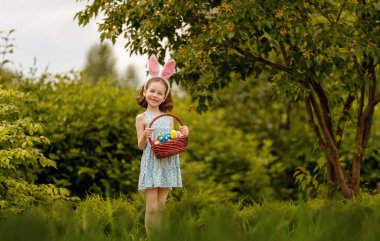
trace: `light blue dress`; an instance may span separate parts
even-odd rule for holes
[[[177,187],[182,187],[182,182],[180,166],[179,155],[177,154],[166,158],[160,159],[156,157],[151,149],[150,143],[147,139],[147,145],[143,152],[141,160],[139,180],[138,187],[138,192],[144,192],[145,189],[160,187],[166,187],[170,188]],[[168,133],[171,129],[172,117],[168,116],[164,116],[156,120],[153,124],[152,128],[155,128],[152,135],[155,139],[158,135]],[[146,117],[146,125],[148,128],[150,122],[157,116],[147,111],[144,113]]]

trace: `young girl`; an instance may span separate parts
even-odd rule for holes
[[[145,222],[145,228],[147,232],[152,229],[160,230],[161,222],[169,190],[174,187],[182,187],[182,181],[178,154],[162,159],[157,159],[151,149],[148,138],[156,138],[158,135],[170,132],[173,127],[173,120],[170,116],[165,116],[156,120],[153,124],[152,129],[148,127],[153,118],[165,112],[172,110],[173,106],[170,90],[170,85],[167,79],[174,73],[175,64],[175,60],[169,60],[165,65],[161,73],[159,64],[155,56],[151,56],[148,63],[150,77],[142,88],[137,99],[139,105],[147,109],[144,113],[137,115],[136,120],[136,129],[139,149],[144,150],[141,161],[138,190],[144,193],[146,201]],[[187,136],[190,130],[185,126],[181,126],[178,130]]]

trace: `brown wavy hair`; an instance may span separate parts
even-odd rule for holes
[[[173,102],[171,95],[171,91],[169,91],[169,93],[165,100],[159,107],[160,111],[165,113],[166,112],[170,112],[173,108],[174,105]],[[148,106],[148,104],[143,94],[144,90],[144,86],[142,86],[140,90],[139,95],[136,99],[139,105],[145,108],[149,107]],[[149,82],[146,84],[146,88],[148,88],[151,83],[154,82],[159,82],[163,83],[166,87],[166,92],[168,87],[166,86],[166,82],[160,78],[153,78],[147,81]]]

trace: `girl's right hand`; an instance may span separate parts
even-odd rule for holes
[[[152,128],[146,128],[144,131],[144,137],[147,138],[151,138],[152,137],[152,133],[154,129]]]

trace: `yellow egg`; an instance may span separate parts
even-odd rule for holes
[[[171,130],[170,133],[171,138],[174,139],[177,137],[177,132],[175,130]]]

